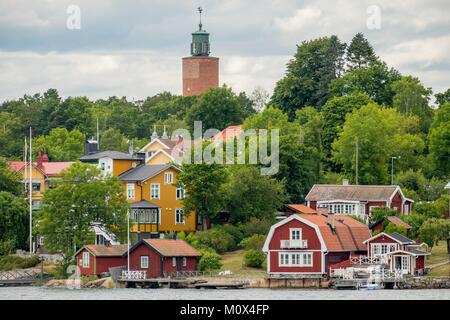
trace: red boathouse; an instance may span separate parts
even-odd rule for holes
[[[80,270],[80,274],[84,276],[91,275],[99,275],[104,272],[109,272],[109,267],[126,266],[126,258],[123,258],[127,251],[127,245],[88,245],[83,247],[75,253],[75,259]]]
[[[196,269],[197,261],[201,254],[183,240],[161,239],[143,239],[133,246],[130,250],[130,270],[135,271],[146,271],[146,278],[164,277],[168,276],[172,273],[179,271],[195,271]],[[124,256],[126,260],[126,252]]]
[[[266,239],[263,250],[267,255],[267,272],[270,276],[297,275],[301,277],[322,277],[329,273],[330,266],[349,259],[351,255],[366,254],[367,246],[362,242],[370,237],[370,232],[366,225],[350,217],[342,215],[328,215],[294,214],[272,226]]]

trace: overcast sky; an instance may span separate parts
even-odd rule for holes
[[[271,93],[276,81],[283,76],[286,64],[302,41],[335,34],[344,42],[349,42],[355,33],[363,32],[382,59],[402,73],[419,77],[425,86],[432,87],[435,93],[450,87],[450,0],[370,0],[317,0],[311,1],[289,0],[119,0],[0,0],[0,102],[56,87],[63,97],[83,95],[93,98],[101,98],[113,95],[139,99],[167,90],[181,95],[181,57],[189,55],[190,33],[197,28],[198,16],[196,9],[200,4],[203,8],[203,26],[210,33],[212,55],[220,57],[220,82],[232,86],[236,92],[245,91],[250,94],[256,87],[262,87]],[[81,12],[81,29],[67,29],[68,9],[69,5],[77,5]],[[367,27],[368,20],[380,22],[379,28]],[[373,10],[373,5],[380,9],[379,21]]]

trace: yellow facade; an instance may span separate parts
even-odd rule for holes
[[[32,168],[32,182],[33,186],[32,199],[33,202],[41,201],[43,196],[44,192],[49,189],[49,181],[44,173],[39,169],[34,166]],[[22,176],[23,180],[24,178],[24,183],[27,183],[27,191],[29,187],[29,183],[30,169],[28,165],[26,168],[26,174],[24,168],[17,172]],[[38,205],[33,203],[33,206]]]
[[[133,164],[134,162],[135,166],[139,164],[140,162],[141,161],[133,160],[123,160],[113,159],[113,176],[118,176],[123,173],[127,171],[132,168],[133,168]]]
[[[134,184],[135,199],[128,199],[128,203],[138,202],[142,200],[145,200],[155,205],[160,207],[160,222],[157,226],[154,224],[139,223],[139,227],[135,223],[130,230],[133,232],[137,232],[138,228],[140,232],[151,232],[194,231],[196,230],[196,213],[184,214],[184,223],[177,223],[176,218],[176,213],[177,209],[183,209],[182,199],[177,199],[177,190],[176,185],[179,172],[171,166],[148,180],[136,183],[126,182],[122,182],[124,193],[127,194],[127,184]],[[159,185],[160,195],[159,199],[153,198],[151,194],[151,185]],[[170,172],[173,174],[173,180],[172,184],[166,184],[164,178],[165,174]]]
[[[148,163],[146,164],[150,165],[165,164],[170,163],[174,160],[173,159],[169,157],[166,153],[162,152],[160,152],[156,154],[146,162]]]

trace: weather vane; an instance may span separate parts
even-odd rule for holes
[[[198,9],[199,14],[200,18],[199,28],[201,31],[202,27],[201,16],[203,10],[201,6],[199,6]]]

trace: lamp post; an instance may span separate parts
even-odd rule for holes
[[[449,193],[449,206],[448,219],[450,219],[450,182],[448,182],[446,186],[445,185],[444,189],[447,189]]]
[[[400,159],[400,156],[396,157],[391,157],[391,185],[394,185],[394,160],[399,159]]]

